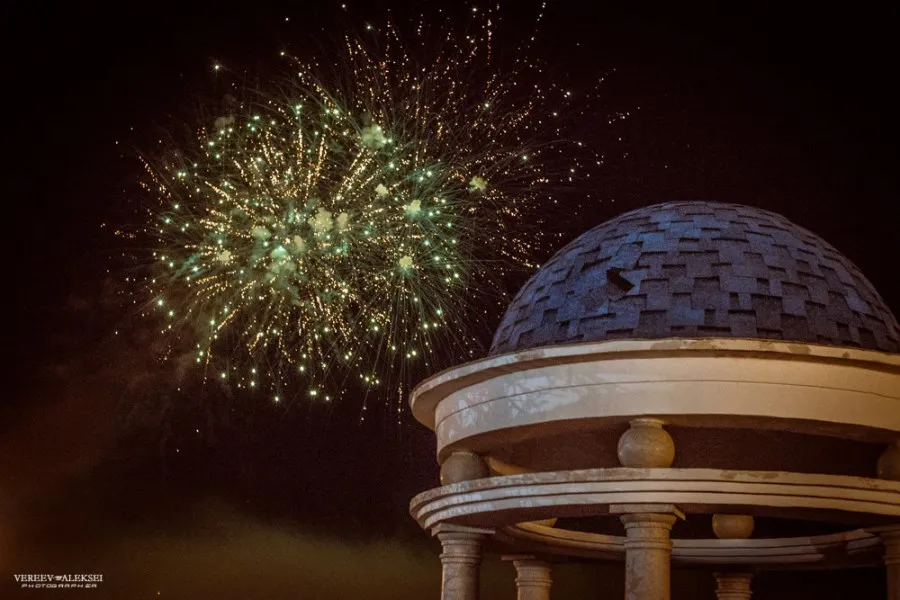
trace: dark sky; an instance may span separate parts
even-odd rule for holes
[[[260,3],[236,7],[141,4],[113,7],[74,2],[57,9],[24,3],[4,8],[7,36],[6,193],[8,281],[5,335],[9,386],[0,414],[0,597],[16,596],[12,572],[102,572],[107,580],[92,598],[405,598],[438,597],[438,553],[405,512],[409,497],[437,483],[432,436],[409,419],[400,427],[378,417],[361,426],[353,403],[328,411],[298,407],[281,413],[216,388],[179,382],[154,360],[153,342],[117,300],[116,241],[108,231],[136,214],[126,193],[138,176],[136,161],[123,157],[123,149],[145,148],[175,119],[185,114],[208,83],[213,59],[254,70],[286,42],[293,48],[332,42],[346,25],[383,20],[388,8],[401,20],[438,3],[353,3],[345,14],[333,3]],[[848,12],[822,8],[802,12],[731,6],[729,13],[695,9],[640,13],[592,2],[550,2],[537,50],[555,74],[582,86],[607,73],[596,114],[583,128],[609,160],[587,190],[600,199],[577,224],[559,222],[559,231],[569,236],[627,210],[666,200],[701,199],[743,203],[779,212],[820,235],[850,257],[872,281],[896,313],[900,312],[898,225],[892,218],[897,188],[896,12]],[[842,576],[773,575],[759,581],[769,598],[777,597],[778,585],[809,585],[821,591],[860,584],[855,598],[884,597],[878,572],[858,571]],[[563,568],[561,590],[603,598],[622,595],[619,567]],[[512,1],[502,26],[501,44],[531,33],[535,4]],[[677,572],[679,597],[709,598],[713,586],[705,572]],[[511,598],[513,577],[508,566],[492,564],[486,574],[492,598]],[[631,111],[631,118],[610,128],[602,124],[615,111]]]

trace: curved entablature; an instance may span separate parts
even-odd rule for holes
[[[672,561],[685,565],[728,565],[770,569],[831,568],[838,566],[877,566],[881,559],[881,541],[875,533],[860,528],[849,531],[815,536],[735,540],[705,539],[673,539]],[[625,560],[625,537],[561,529],[535,523],[521,523],[500,528],[494,538],[498,541],[514,546],[521,552],[543,553],[584,559],[607,560]]]
[[[439,458],[462,446],[490,455],[492,446],[508,445],[511,440],[500,437],[504,431],[529,428],[528,437],[571,427],[579,421],[586,427],[616,424],[638,416],[659,416],[669,424],[690,427],[708,427],[778,429],[863,440],[874,443],[888,442],[900,432],[900,355],[871,351],[782,342],[730,339],[672,339],[668,340],[616,341],[541,348],[481,360],[439,374],[423,382],[412,394],[411,403],[415,417],[436,431]]]
[[[438,487],[418,495],[411,502],[410,512],[425,530],[443,523],[481,527],[495,527],[552,518],[609,514],[611,505],[628,504],[636,505],[675,504],[687,513],[756,512],[762,508],[770,514],[782,513],[793,517],[807,513],[817,520],[854,521],[867,525],[900,521],[900,482],[855,477],[774,472],[753,472],[701,469],[645,469],[613,468],[526,474],[492,477]]]

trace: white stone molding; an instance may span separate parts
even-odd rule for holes
[[[737,471],[706,469],[644,469],[610,468],[523,474],[493,477],[436,488],[418,495],[411,500],[410,512],[423,528],[429,529],[442,522],[490,526],[560,517],[607,513],[611,504],[671,504],[696,507],[694,512],[729,512],[728,507],[764,507],[769,511],[780,509],[793,512],[815,511],[817,519],[827,518],[830,512],[842,515],[875,515],[887,518],[900,518],[900,482],[847,476],[758,471]]]
[[[484,434],[525,427],[538,429],[588,419],[595,424],[624,422],[637,417],[658,417],[675,426],[787,428],[795,432],[833,435],[889,443],[900,433],[900,355],[864,350],[775,341],[707,338],[601,342],[539,348],[472,362],[429,378],[413,391],[410,401],[415,418],[436,431],[439,457],[476,439],[479,452],[490,454],[492,439]]]
[[[733,540],[707,539],[673,540],[672,561],[679,564],[698,566],[733,565],[771,569],[824,568],[843,563],[861,566],[873,566],[881,563],[881,542],[876,534],[861,529],[819,536]],[[561,529],[533,523],[521,523],[499,529],[494,537],[499,541],[533,552],[600,560],[624,560],[625,537]]]

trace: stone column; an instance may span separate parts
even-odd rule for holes
[[[752,593],[751,589],[752,573],[742,572],[723,572],[714,574],[717,583],[716,596],[718,600],[750,600]]]
[[[552,585],[551,566],[549,562],[540,559],[533,555],[512,555],[501,557],[505,560],[513,562],[517,575],[516,579],[517,595],[517,600],[550,600],[550,590]]]
[[[672,544],[670,537],[671,528],[679,517],[685,517],[674,505],[654,504],[638,505],[615,505],[610,507],[611,514],[619,514],[626,531],[626,571],[625,600],[670,600],[670,568]],[[630,468],[666,468],[672,465],[675,455],[674,441],[663,427],[664,422],[656,418],[636,418],[629,421],[630,427],[618,440],[617,455],[622,466]]]
[[[884,547],[884,563],[886,568],[887,584],[887,600],[900,600],[900,525],[876,528]],[[880,457],[877,464],[877,476],[882,479],[900,481],[900,441],[893,441],[886,449]]]
[[[431,532],[441,541],[442,551],[440,558],[442,565],[442,587],[441,600],[478,600],[479,576],[483,541],[493,532],[490,530],[444,524],[440,524]]]
[[[670,600],[670,569],[672,545],[670,537],[671,528],[679,517],[685,517],[674,505],[616,505],[610,507],[612,514],[619,514],[626,531],[625,548],[626,552],[625,585],[625,600]]]
[[[885,565],[887,578],[887,600],[900,600],[900,525],[895,528],[881,532],[880,534],[884,548],[883,560]]]

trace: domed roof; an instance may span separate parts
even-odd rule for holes
[[[890,352],[900,352],[900,326],[873,286],[849,260],[822,239],[775,213],[741,205],[706,202],[669,202],[632,211],[589,230],[556,253],[518,292],[505,314],[493,340],[490,355],[549,345],[617,339],[646,339],[680,337],[728,337],[774,339],[857,347]]]

